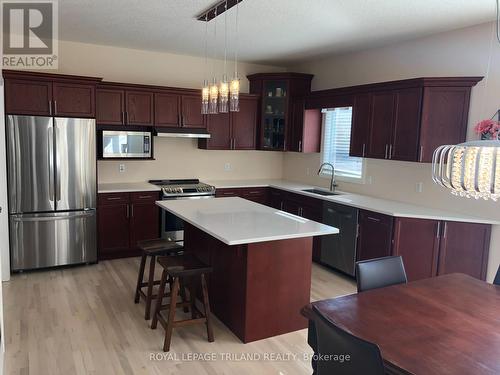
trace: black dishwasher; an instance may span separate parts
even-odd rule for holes
[[[325,202],[323,209],[323,220],[324,224],[339,228],[339,234],[324,236],[321,239],[321,248],[320,259],[321,263],[330,266],[347,274],[353,276],[355,275],[355,265],[356,257],[357,235],[358,217],[359,209],[331,202]]]

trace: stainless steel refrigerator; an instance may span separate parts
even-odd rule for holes
[[[11,248],[11,269],[15,271],[73,264],[95,262],[97,258],[96,233],[96,132],[94,119],[61,118],[34,116],[7,116],[7,136],[10,238]]]

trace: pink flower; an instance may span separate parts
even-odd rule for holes
[[[489,133],[494,134],[498,133],[500,130],[500,122],[490,119],[486,119],[488,120],[483,120],[476,124],[475,129],[476,133],[479,134]]]

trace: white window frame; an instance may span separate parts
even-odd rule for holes
[[[335,180],[338,181],[350,183],[365,184],[366,182],[366,163],[365,158],[361,158],[362,162],[361,163],[361,177],[353,177],[352,175],[346,174],[340,171],[335,170]],[[325,159],[324,158],[324,148],[323,148],[325,132],[325,117],[324,111],[335,108],[331,107],[329,108],[322,108],[322,128],[321,147],[320,162],[323,163]],[[325,166],[319,177],[331,179],[331,168]]]

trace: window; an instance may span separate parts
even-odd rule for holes
[[[363,178],[363,159],[358,157],[353,157],[349,156],[350,140],[352,117],[352,107],[340,107],[338,108],[323,109],[323,133],[322,156],[322,162],[327,162],[335,165],[335,176],[343,180],[357,182],[362,182]],[[325,168],[324,175],[331,175],[329,169]]]

